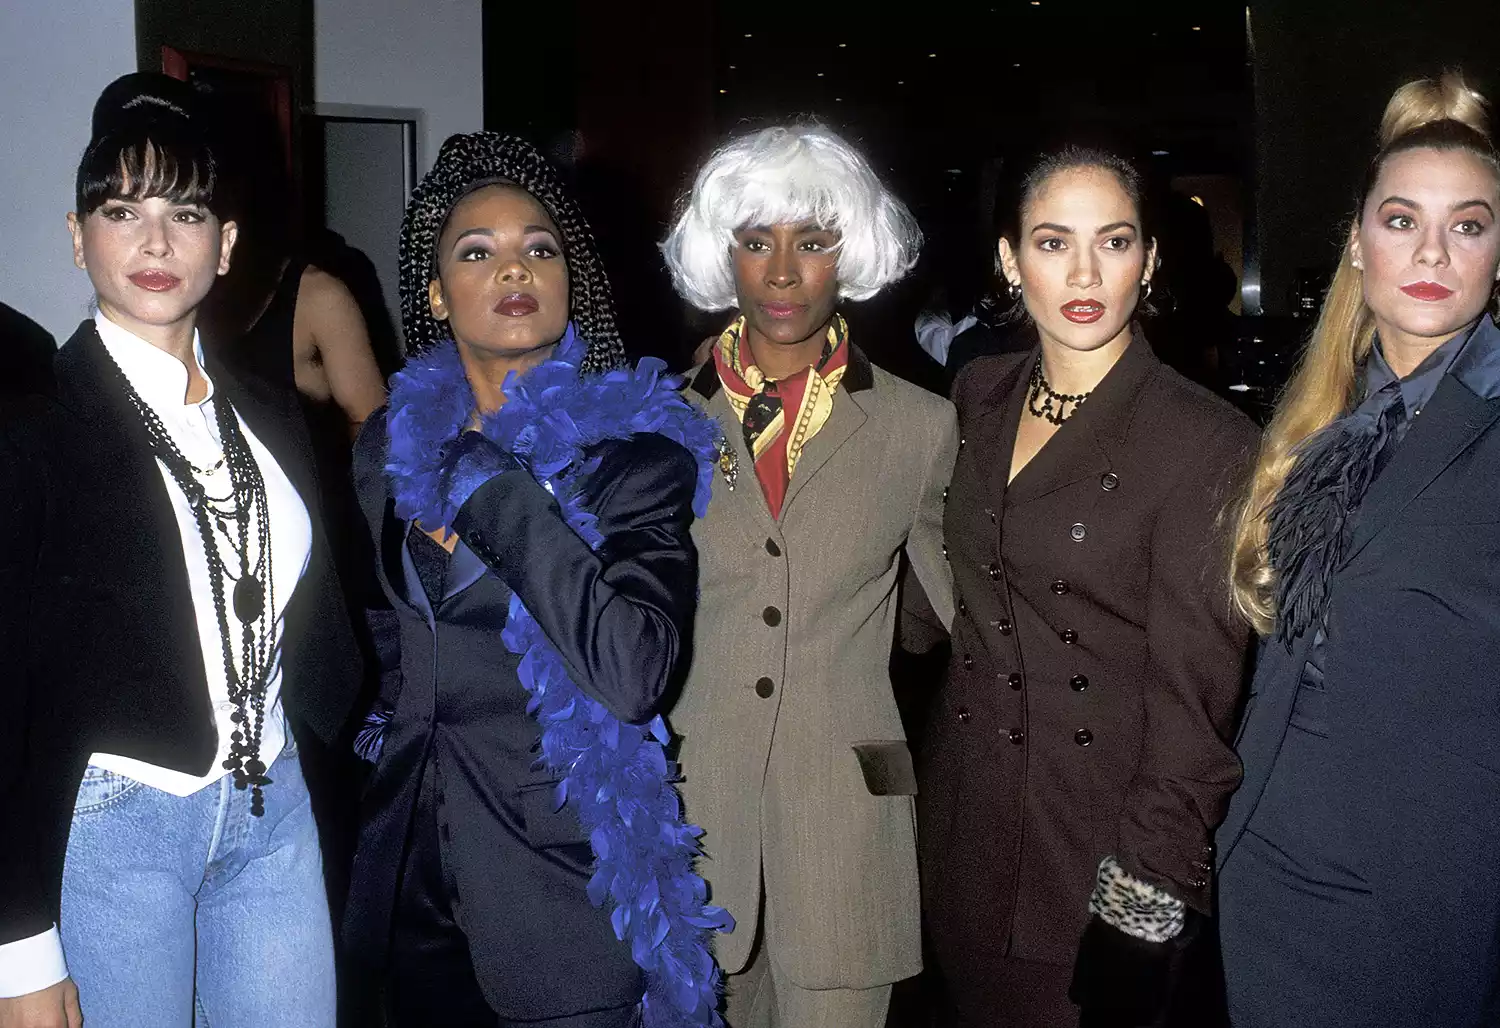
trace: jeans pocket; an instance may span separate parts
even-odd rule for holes
[[[113,805],[127,796],[142,788],[142,783],[130,777],[110,770],[89,766],[85,771],[76,796],[74,812],[75,816],[94,813]]]

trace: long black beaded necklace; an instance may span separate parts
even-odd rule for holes
[[[1043,374],[1039,357],[1032,371],[1027,401],[1030,412],[1035,416],[1041,417],[1055,425],[1061,425],[1078,410],[1091,394],[1092,391],[1079,394],[1063,394],[1053,390]],[[1072,411],[1067,410],[1068,404],[1072,404]]]
[[[263,787],[272,783],[260,753],[267,689],[272,670],[274,650],[270,623],[274,606],[269,512],[264,479],[240,428],[232,404],[221,393],[213,402],[224,457],[207,470],[197,468],[186,459],[154,410],[147,405],[117,365],[112,366],[146,430],[153,454],[168,471],[186,498],[202,539],[221,640],[229,697],[234,706],[230,753],[222,766],[233,775],[236,789],[251,788],[251,813],[256,816],[264,815]],[[227,464],[232,488],[229,497],[211,497],[196,475],[210,475]],[[225,581],[234,581],[231,600],[240,627],[241,667],[237,667],[225,596]],[[231,575],[225,564],[215,537],[216,525],[238,557],[239,576]],[[255,565],[250,565],[250,532],[252,516],[255,523]]]

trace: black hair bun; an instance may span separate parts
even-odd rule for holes
[[[92,136],[95,140],[124,131],[158,127],[179,131],[185,130],[196,121],[201,121],[201,97],[191,84],[158,72],[137,72],[121,76],[104,89],[94,107],[92,118]]]

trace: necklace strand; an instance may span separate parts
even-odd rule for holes
[[[1092,390],[1078,394],[1066,394],[1055,391],[1047,381],[1043,372],[1041,359],[1039,357],[1032,371],[1027,403],[1030,413],[1059,426],[1074,415],[1091,394]],[[1067,409],[1070,403],[1073,409]]]
[[[272,574],[269,509],[263,476],[242,433],[232,406],[224,396],[216,397],[214,407],[224,454],[221,463],[228,466],[232,489],[229,498],[210,497],[193,473],[199,470],[186,459],[159,418],[115,364],[114,368],[130,402],[141,418],[154,456],[167,470],[189,503],[203,544],[219,632],[234,727],[229,754],[221,766],[232,775],[237,789],[251,789],[251,814],[264,816],[263,787],[270,784],[260,749],[264,724],[265,702],[273,661],[271,619],[275,601]],[[239,576],[230,574],[215,539],[215,522],[239,560]],[[234,582],[231,600],[240,628],[238,668],[225,593],[225,580]],[[249,560],[252,515],[256,546],[256,562],[252,569]],[[236,533],[228,531],[231,520]],[[233,501],[233,509],[222,506]]]

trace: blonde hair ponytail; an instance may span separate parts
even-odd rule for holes
[[[1230,571],[1235,607],[1262,634],[1268,634],[1275,622],[1275,574],[1267,550],[1269,508],[1285,482],[1301,443],[1343,415],[1355,403],[1359,369],[1373,346],[1374,319],[1364,301],[1362,277],[1353,265],[1346,245],[1305,352],[1263,436],[1253,475],[1237,513]],[[1466,149],[1487,160],[1500,178],[1500,163],[1489,134],[1486,102],[1454,71],[1435,79],[1414,80],[1399,88],[1388,103],[1380,124],[1380,151],[1371,166],[1360,200],[1361,208],[1385,162],[1394,154],[1417,148]]]

